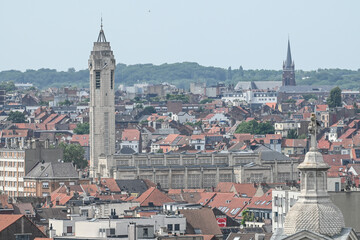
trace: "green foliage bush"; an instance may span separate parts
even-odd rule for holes
[[[245,121],[239,124],[236,130],[236,133],[241,133],[260,134],[273,134],[275,131],[274,126],[269,122],[261,122],[259,123],[255,120],[250,120],[252,121],[245,122]]]

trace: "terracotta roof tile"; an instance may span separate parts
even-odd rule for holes
[[[85,146],[89,146],[89,134],[84,134],[80,135],[73,135],[71,141],[72,143],[76,143],[76,142],[80,144],[80,145],[84,147]]]
[[[254,197],[251,199],[251,203],[246,207],[248,208],[265,209],[272,209],[272,189],[268,190],[263,196],[258,197]]]
[[[121,140],[124,141],[139,141],[140,139],[140,131],[136,129],[124,129],[123,133],[122,131],[122,136]]]
[[[154,206],[161,206],[164,204],[162,203],[173,202],[175,201],[173,200],[164,193],[162,192],[158,189],[154,187],[152,187],[143,193],[136,199],[134,201],[140,202],[140,206],[148,206],[152,204]]]
[[[7,228],[7,227],[11,225],[23,216],[25,215],[17,214],[0,214],[0,232]]]

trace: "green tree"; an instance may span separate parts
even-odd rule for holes
[[[327,98],[327,103],[329,106],[330,107],[341,107],[342,105],[341,89],[339,87],[335,87],[330,91],[330,95],[328,99]]]
[[[245,121],[239,124],[236,130],[236,133],[241,133],[260,134],[273,134],[275,131],[274,126],[269,122],[261,122],[259,123],[255,120],[250,120],[252,121],[245,122]]]
[[[156,152],[159,153],[163,153],[163,149],[160,149]]]
[[[24,123],[26,122],[25,113],[20,112],[16,111],[15,112],[11,111],[8,116],[7,120],[12,122],[15,123]]]
[[[73,130],[75,134],[89,134],[89,123],[81,123],[77,124],[77,127]]]
[[[287,135],[287,138],[290,139],[298,139],[299,136],[298,135],[296,130],[294,129],[290,129]]]
[[[146,106],[142,112],[142,115],[151,115],[152,113],[156,113],[156,111],[154,107],[152,106],[147,106],[147,108]]]
[[[213,99],[204,99],[199,102],[200,104],[204,104],[213,102]]]
[[[247,209],[245,210],[241,213],[242,218],[241,223],[241,225],[246,226],[246,222],[249,221],[254,221],[254,217],[253,213],[252,213]]]
[[[68,100],[67,98],[65,101],[61,102],[59,102],[59,106],[69,106],[73,104],[73,102]]]
[[[59,144],[59,147],[63,149],[64,161],[67,162],[71,162],[79,168],[81,169],[85,168],[88,164],[89,163],[85,160],[84,155],[85,151],[81,145],[77,144],[67,144],[62,142],[62,143]]]
[[[1,82],[0,85],[0,89],[2,90],[6,90],[6,92],[10,92],[16,90],[16,89],[15,85],[13,81],[10,81],[6,82]]]

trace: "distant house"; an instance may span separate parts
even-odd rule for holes
[[[186,112],[180,112],[177,114],[173,114],[171,117],[173,121],[176,121],[182,124],[188,122],[193,122],[195,120],[195,116],[191,115]]]
[[[141,135],[139,130],[135,129],[125,129],[122,133],[121,141],[120,146],[121,149],[127,148],[131,149],[135,152],[137,153],[141,152]]]
[[[304,155],[307,151],[308,147],[308,143],[307,139],[285,139],[282,144],[282,153],[286,155]]]
[[[197,150],[201,150],[201,151],[205,150],[206,141],[205,139],[205,135],[193,135],[191,136],[190,145],[193,147]]]
[[[62,163],[64,162],[39,162],[24,178],[24,196],[33,196],[40,197],[49,196],[54,190],[63,185],[74,185],[79,179],[78,173],[72,163],[68,162]]]

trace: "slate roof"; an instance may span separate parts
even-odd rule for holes
[[[137,193],[140,195],[141,194],[147,190],[149,188],[145,181],[141,179],[135,179],[133,180],[116,180],[116,183],[122,192]]]
[[[279,88],[279,92],[294,93],[294,94],[309,93],[326,93],[331,91],[332,87],[333,86],[320,86],[302,85],[298,85],[296,86],[282,86]]]
[[[65,163],[59,162],[54,163],[50,162],[39,162],[26,176],[25,178],[50,178],[48,179],[57,178],[61,178],[59,179],[68,178],[77,178],[79,177],[77,172],[74,166],[69,162],[63,162]]]
[[[14,209],[14,214],[19,214],[35,216],[35,212],[33,207],[31,203],[15,203],[14,205],[13,203]]]
[[[245,90],[252,89],[274,89],[278,88],[282,85],[282,81],[260,81],[244,82],[242,81],[237,83],[234,89],[237,90],[241,89]]]
[[[187,234],[193,234],[195,233],[195,229],[199,229],[201,232],[201,234],[210,235],[222,235],[222,233],[217,223],[215,216],[213,212],[210,208],[203,208],[199,209],[186,209],[180,210],[180,213],[184,215],[186,219],[187,224],[186,231]],[[206,221],[203,220],[206,219]]]
[[[290,158],[281,153],[272,150],[266,147],[261,145],[261,146],[254,150],[254,152],[259,153],[260,153],[261,160],[266,161],[272,161],[276,159],[277,160],[290,160]]]

